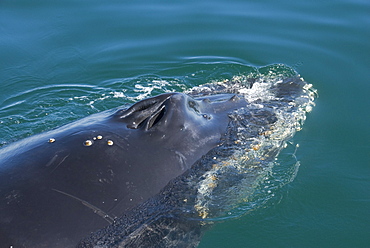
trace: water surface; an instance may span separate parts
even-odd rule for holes
[[[131,103],[145,97],[168,91],[183,91],[199,84],[231,77],[268,64],[282,63],[293,67],[319,91],[317,105],[307,119],[302,131],[295,136],[293,142],[300,145],[296,153],[301,166],[294,181],[276,192],[276,197],[263,206],[237,219],[219,223],[205,235],[199,247],[367,247],[370,243],[370,176],[369,141],[370,45],[370,2],[363,0],[314,1],[290,0],[274,1],[270,0],[258,1],[225,0],[207,1],[68,1],[56,2],[37,0],[31,2],[4,0],[0,2],[0,146],[61,125],[99,111]]]

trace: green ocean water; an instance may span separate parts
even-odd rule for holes
[[[0,146],[81,118],[90,114],[134,102],[143,98],[168,91],[182,91],[213,80],[222,80],[272,64],[281,63],[294,68],[319,91],[316,106],[309,115],[302,130],[292,140],[300,145],[295,154],[301,164],[295,180],[278,191],[274,199],[238,218],[218,223],[202,238],[201,247],[370,247],[370,117],[370,2],[366,0],[318,1],[287,0],[277,1],[268,0],[258,1],[226,0],[206,1],[85,1],[39,1],[1,0],[0,5]]]

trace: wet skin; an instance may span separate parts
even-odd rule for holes
[[[217,95],[204,98],[194,99],[187,95],[179,93],[168,93],[141,101],[124,110],[119,110],[114,113],[110,111],[96,114],[52,131],[34,136],[12,144],[0,150],[0,244],[17,247],[66,247],[75,246],[82,238],[112,222],[117,217],[121,216],[127,211],[155,195],[171,180],[184,173],[198,160],[212,149],[220,144],[220,139],[225,132],[229,121],[228,113],[246,105],[245,100],[231,94]]]

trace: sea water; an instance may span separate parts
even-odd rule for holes
[[[279,156],[279,163],[290,163],[292,158],[300,162],[294,180],[272,193],[276,196],[244,215],[218,223],[205,234],[199,247],[370,247],[370,147],[368,143],[370,122],[370,71],[370,2],[363,0],[312,1],[292,0],[274,1],[270,0],[162,1],[46,1],[2,0],[0,4],[0,147],[19,139],[57,127],[96,112],[132,103],[143,98],[170,91],[186,91],[192,87],[218,80],[225,80],[276,63],[285,64],[298,72],[319,91],[316,106],[308,116],[302,130],[291,140],[292,148]]]

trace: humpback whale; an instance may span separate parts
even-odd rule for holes
[[[195,87],[183,93],[171,92],[148,98],[138,102],[127,108],[111,110],[89,116],[51,131],[35,135],[3,147],[0,151],[0,243],[5,247],[196,247],[204,231],[211,225],[212,221],[223,215],[238,204],[258,182],[287,142],[301,126],[307,113],[312,109],[315,94],[310,84],[296,75],[288,78],[270,79],[266,77],[243,78],[239,77]]]

